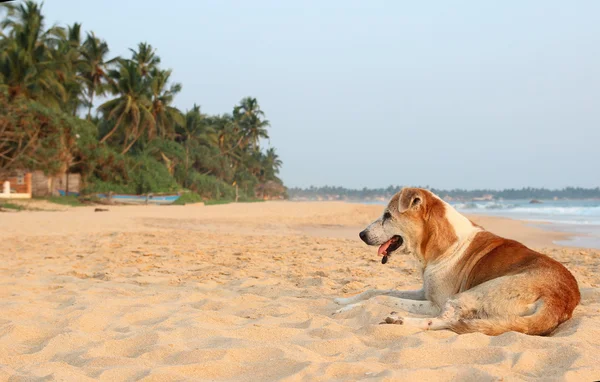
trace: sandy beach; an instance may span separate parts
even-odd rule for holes
[[[377,324],[391,311],[389,297],[377,297],[355,310],[338,314],[334,298],[359,293],[368,288],[420,288],[420,276],[412,258],[394,256],[383,266],[375,251],[358,240],[358,231],[382,212],[383,207],[333,202],[269,202],[248,204],[168,206],[110,207],[108,212],[94,212],[94,207],[57,207],[60,211],[29,211],[0,213],[1,256],[0,273],[0,381],[60,380],[151,381],[272,381],[424,380],[439,381],[556,380],[591,381],[600,379],[600,250],[559,247],[552,242],[565,239],[567,234],[540,229],[515,220],[477,216],[471,218],[492,232],[518,240],[562,262],[574,273],[582,290],[582,303],[575,311],[573,319],[560,326],[550,337],[534,337],[512,332],[495,337],[478,334],[457,335],[449,331],[422,332],[405,326]]]

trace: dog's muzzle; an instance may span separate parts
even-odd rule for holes
[[[385,242],[386,243],[381,244],[378,253],[381,254],[389,254],[394,251],[401,247],[404,241],[400,235],[394,235],[394,236]],[[375,245],[370,239],[366,229],[359,233],[359,236],[362,241],[368,245]]]

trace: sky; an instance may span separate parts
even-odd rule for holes
[[[91,30],[107,41],[114,55],[129,56],[129,49],[146,40],[156,48],[164,68],[173,68],[173,78],[184,86],[175,103],[184,111],[197,102],[205,113],[226,113],[244,96],[256,97],[270,122],[270,140],[263,145],[275,147],[284,164],[280,176],[288,187],[333,185],[355,188],[395,185],[427,185],[438,188],[587,187],[600,187],[600,1],[508,1],[496,2],[462,1],[305,0],[301,1],[257,0],[165,1],[145,0],[50,0],[43,5],[48,24],[82,22],[84,30]]]

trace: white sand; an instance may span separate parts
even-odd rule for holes
[[[599,251],[558,248],[551,243],[565,235],[542,231],[512,220],[478,217],[473,219],[496,233],[522,240],[565,263],[575,274],[585,295],[572,320],[562,325],[551,337],[534,337],[511,332],[493,338],[480,334],[457,335],[448,331],[421,332],[402,326],[377,324],[391,311],[389,297],[379,297],[350,312],[334,315],[333,298],[357,293],[369,288],[419,288],[420,280],[412,259],[396,256],[383,266],[373,250],[357,240],[358,229],[379,214],[382,207],[334,203],[305,203],[275,202],[218,206],[150,207],[110,207],[110,212],[94,213],[94,207],[69,208],[61,212],[0,213],[1,262],[0,267],[0,381],[38,380],[177,381],[181,380],[284,381],[381,380],[553,380],[591,381],[600,379],[600,330]]]

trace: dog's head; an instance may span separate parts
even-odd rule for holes
[[[388,256],[394,253],[412,253],[424,265],[445,252],[451,246],[457,242],[458,238],[457,233],[462,235],[462,231],[474,229],[473,225],[470,221],[429,191],[417,188],[404,188],[391,199],[382,216],[371,224],[358,235],[368,245],[379,246],[378,254]]]

